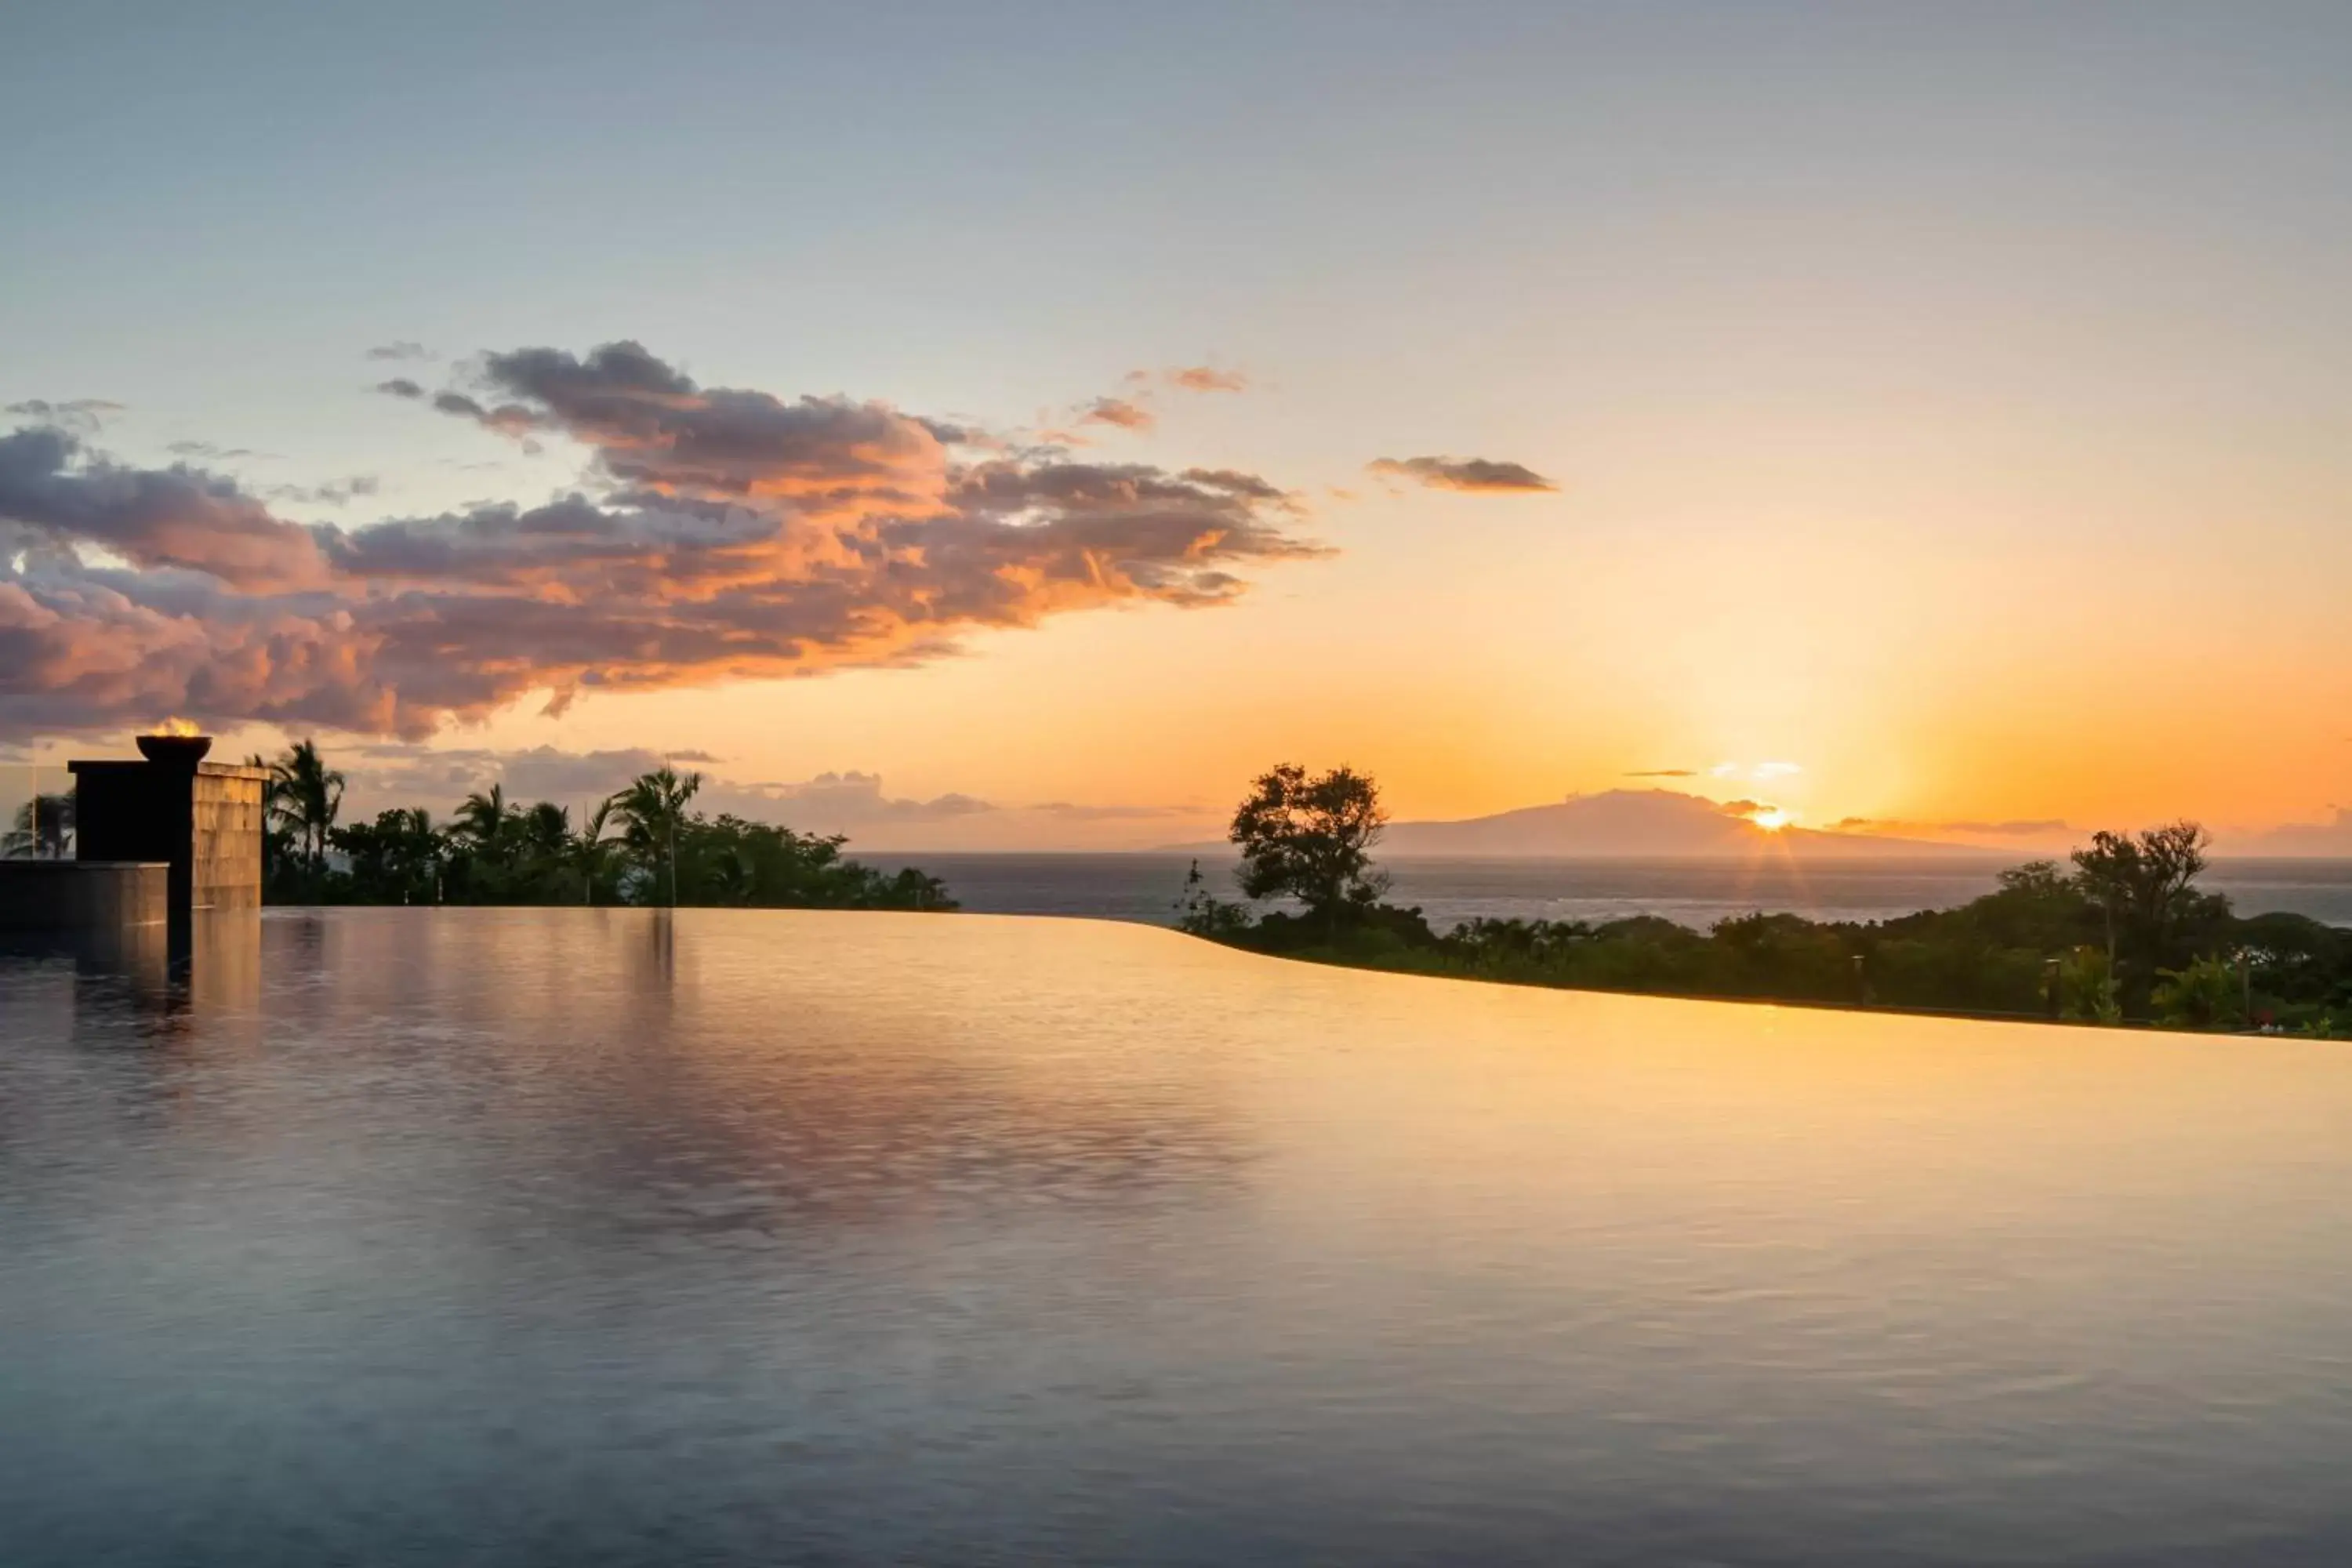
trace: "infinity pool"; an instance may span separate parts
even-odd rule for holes
[[[1965,1023],[1477,986],[1284,964],[1138,926],[993,917],[583,910],[284,912],[209,932],[184,977],[143,962],[0,957],[0,1563],[98,1564],[1002,1563],[2339,1563],[2352,1559],[2352,1058],[2342,1046]]]

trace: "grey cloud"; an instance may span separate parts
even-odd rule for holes
[[[79,399],[58,401],[29,399],[5,405],[5,413],[26,417],[48,418],[77,414],[100,414],[122,411],[125,405],[117,402],[100,399]]]
[[[109,400],[89,398],[60,401],[28,399],[5,405],[5,413],[36,420],[87,434],[95,432],[106,416],[124,411],[125,405]]]
[[[544,425],[541,417],[519,404],[508,403],[492,407],[469,395],[453,391],[444,391],[431,395],[430,405],[438,412],[467,418],[495,433],[515,439],[523,453],[533,456],[543,450],[536,437]]]
[[[640,775],[676,762],[648,748],[625,748],[573,753],[545,745],[492,756],[491,776],[504,783],[509,795],[521,800],[551,799],[561,801],[604,798]]]
[[[345,817],[361,818],[373,812],[394,806],[421,806],[436,814],[445,813],[469,794],[503,780],[505,762],[499,752],[478,749],[427,750],[422,747],[371,746],[363,749],[359,761],[338,761],[347,778]],[[543,792],[540,798],[568,799],[564,792]]]
[[[610,795],[640,775],[666,765],[681,768],[715,760],[704,752],[626,748],[573,752],[546,745],[514,751],[376,743],[362,749],[359,761],[347,766],[353,799],[364,811],[413,804],[445,812],[468,794],[499,783],[509,799],[583,805]],[[994,812],[988,802],[956,793],[924,800],[890,796],[877,773],[833,771],[799,782],[737,782],[706,775],[696,801],[699,809],[779,823],[806,832],[836,832],[883,825],[940,822]]]
[[[542,799],[573,805],[604,799],[642,774],[662,767],[709,760],[704,753],[632,748],[569,752],[549,745],[508,751],[482,748],[437,748],[409,744],[376,743],[361,748],[360,761],[348,766],[353,795],[373,808],[414,805],[445,810],[470,793],[501,784],[509,798],[526,802]]]
[[[943,445],[978,447],[989,449],[999,449],[1003,445],[997,438],[968,423],[917,416],[918,423]]]
[[[365,357],[373,361],[404,361],[426,359],[432,356],[423,344],[411,341],[400,340],[388,343],[373,347],[366,351]]]
[[[1376,475],[1409,480],[1431,488],[1476,493],[1518,493],[1555,491],[1558,485],[1519,463],[1475,458],[1457,459],[1446,457],[1427,456],[1406,458],[1375,458],[1367,468]]]
[[[602,472],[624,485],[672,495],[735,499],[761,495],[877,507],[923,505],[947,466],[946,445],[969,432],[950,425],[951,437],[882,404],[806,396],[788,401],[760,391],[700,387],[630,341],[604,345],[584,357],[540,347],[486,356],[484,374],[488,384],[519,401],[493,407],[454,392],[435,398],[435,407],[511,436],[540,429],[562,431],[594,448]]]
[[[882,825],[943,821],[996,811],[989,802],[955,792],[925,800],[887,796],[878,774],[851,771],[825,773],[799,783],[736,784],[719,783],[706,786],[719,808],[735,811],[737,815],[778,821],[804,831],[845,831]]]
[[[324,566],[310,531],[275,518],[231,480],[183,466],[164,470],[129,469],[87,453],[79,438],[55,427],[31,426],[0,438],[0,516],[46,531],[58,540],[83,542],[108,549],[142,566],[186,568],[205,572],[242,588],[267,588],[315,584]]]
[[[266,458],[271,455],[245,447],[225,447],[213,443],[197,440],[182,440],[170,443],[166,449],[176,456],[217,461]]]
[[[1287,504],[1286,493],[1261,477],[1234,470],[1194,468],[1183,470],[1179,477],[1186,482],[1266,501]]]
[[[270,499],[301,504],[341,506],[355,499],[375,496],[381,489],[381,480],[374,475],[355,475],[344,480],[314,486],[282,485],[270,488],[266,493]]]
[[[685,761],[643,748],[628,748],[570,754],[544,745],[505,756],[500,773],[510,795],[525,799],[603,798],[644,773]]]
[[[782,527],[774,519],[744,510],[662,501],[623,509],[607,508],[575,493],[535,509],[488,502],[462,513],[389,520],[352,531],[328,530],[319,536],[336,570],[359,578],[427,585],[437,582],[482,588],[530,588],[541,583],[568,583],[583,595],[595,586],[654,597],[669,586],[723,567],[715,555],[775,537]]]
[[[531,347],[484,356],[488,379],[518,395],[530,396],[559,410],[623,412],[642,403],[690,405],[700,390],[688,376],[655,356],[634,340],[620,340],[594,348],[585,358],[551,347]]]
[[[425,395],[424,387],[415,380],[404,377],[395,377],[377,384],[374,390],[384,395],[410,400],[421,399]]]

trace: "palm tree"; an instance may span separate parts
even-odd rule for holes
[[[677,902],[677,840],[688,803],[700,787],[702,777],[698,772],[681,776],[667,763],[660,770],[639,776],[607,803],[624,825],[623,841],[650,872],[656,874],[662,858],[668,862],[671,906]]]
[[[428,809],[421,807],[397,809],[392,814],[403,835],[398,847],[399,868],[404,879],[413,879],[420,891],[430,889],[436,905],[440,901],[440,868],[444,848],[443,837],[434,829]]]
[[[566,862],[571,841],[570,813],[566,806],[542,800],[527,808],[518,809],[509,819],[509,834],[520,892],[529,902],[551,901],[566,897],[561,884],[561,872]]]
[[[265,887],[275,889],[278,884],[281,871],[292,857],[293,833],[285,826],[285,815],[279,808],[285,795],[272,762],[257,752],[244,757],[243,765],[269,773],[262,787],[262,805],[264,816],[263,858]]]
[[[518,814],[515,821],[522,839],[535,852],[553,857],[559,855],[571,840],[569,808],[555,803],[542,801]]]
[[[346,780],[342,773],[327,768],[313,741],[307,738],[289,749],[270,768],[272,777],[265,794],[265,808],[272,825],[285,831],[304,846],[306,858],[314,872],[323,867],[327,838],[339,813]]]
[[[460,865],[465,901],[508,902],[515,893],[519,818],[506,799],[502,783],[493,783],[487,791],[478,790],[469,795],[454,815],[449,836]]]
[[[478,791],[471,793],[457,812],[453,831],[470,839],[478,850],[486,852],[494,850],[507,837],[512,816],[505,799],[502,783],[494,783],[487,792]]]
[[[583,904],[593,904],[595,885],[602,872],[610,845],[605,836],[609,821],[614,811],[614,801],[609,798],[595,806],[566,848],[565,858],[581,876],[583,887]]]
[[[15,813],[12,829],[0,841],[0,856],[63,859],[73,840],[77,795],[73,792],[47,795],[37,793]]]

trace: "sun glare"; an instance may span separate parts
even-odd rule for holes
[[[1753,813],[1748,819],[1754,825],[1768,831],[1778,832],[1791,825],[1794,819],[1794,814],[1785,809],[1774,805]]]

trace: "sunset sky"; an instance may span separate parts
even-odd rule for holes
[[[2352,5],[2267,4],[1628,4],[604,7],[70,5],[11,16],[0,76],[0,763],[53,763],[185,714],[242,753],[310,733],[354,776],[354,802],[446,805],[477,782],[579,800],[665,753],[712,774],[714,798],[892,846],[1139,846],[1199,837],[1266,764],[1348,761],[1378,775],[1400,817],[1462,816],[1612,788],[1664,786],[1965,838],[1969,824],[2321,823],[2352,794]]]

